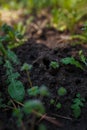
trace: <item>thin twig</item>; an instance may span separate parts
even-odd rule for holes
[[[70,120],[72,120],[72,118],[63,116],[61,115],[55,114],[51,114],[54,116],[65,119]]]

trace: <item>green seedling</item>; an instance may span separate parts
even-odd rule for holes
[[[51,99],[50,102],[51,105],[54,105],[55,104],[55,100],[53,99]]]
[[[43,114],[45,111],[45,109],[42,103],[38,100],[29,100],[31,101],[26,101],[28,102],[24,103],[24,108],[23,109],[26,114],[31,114],[35,112],[37,112]]]
[[[32,69],[32,65],[25,63],[24,63],[21,69],[23,71],[30,71]]]
[[[84,55],[82,50],[80,50],[79,53],[80,58],[83,63],[87,66],[87,59]]]
[[[49,92],[46,86],[44,85],[43,85],[39,88],[39,92],[41,96],[49,96]]]
[[[63,96],[67,94],[67,90],[63,87],[60,87],[57,92],[59,96]]]
[[[13,114],[12,112],[13,115],[17,120],[16,119],[17,125],[18,126],[20,127],[22,123],[23,115],[23,113],[21,109],[19,108],[14,108],[13,110]]]
[[[15,64],[19,64],[19,61],[15,53],[9,49],[6,49],[2,43],[1,41],[0,43],[0,49],[1,55],[9,60]],[[0,59],[3,59],[2,56]]]
[[[27,90],[27,91],[30,97],[31,96],[35,96],[39,95],[43,97],[44,96],[49,96],[49,92],[46,86],[44,85],[40,86],[42,87],[35,86]]]
[[[9,49],[5,49],[4,45],[1,43],[0,44],[0,50],[2,54],[2,59],[4,62],[5,63],[4,66],[6,69],[7,80],[8,88],[8,92],[11,97],[12,98],[19,101],[22,101],[24,97],[25,93],[24,87],[22,83],[22,81],[21,83],[18,79],[20,74],[16,72],[14,72],[13,64],[17,64],[15,65],[19,64],[19,61],[17,57],[14,52]],[[9,29],[5,30],[8,31],[8,30]]]
[[[73,101],[73,105],[72,103],[71,108],[73,112],[73,114],[75,118],[79,118],[79,117],[81,114],[81,108],[85,106],[84,105],[85,99],[80,96],[82,95],[78,94],[77,94],[75,99]]]
[[[18,79],[20,75],[19,73],[15,72],[14,73],[14,69],[10,61],[8,60],[6,60],[6,62],[4,66],[5,66],[6,70],[7,80],[8,88],[8,92],[11,97],[12,98],[18,101],[22,101],[24,97],[25,93],[25,90],[23,85],[21,81],[18,80]]]
[[[83,66],[81,65],[79,61],[78,61],[73,57],[65,57],[67,58],[63,58],[61,61],[61,63],[66,64],[64,65],[72,64],[70,65],[75,65],[76,67],[81,69],[84,70]]]
[[[37,96],[39,93],[39,87],[37,86],[35,86],[31,88],[27,90],[27,91],[30,97],[31,96]]]
[[[32,82],[30,76],[30,72],[32,68],[32,65],[30,65],[26,63],[24,63],[21,69],[21,71],[26,71],[29,83],[30,87],[34,87],[32,85]]]
[[[57,110],[58,109],[61,109],[62,105],[59,101],[56,105]]]
[[[16,30],[12,27],[6,24],[3,24],[1,28],[1,31],[5,34],[2,36],[0,36],[0,41],[2,42],[6,42],[10,45],[8,46],[14,46],[14,48],[16,44],[22,44],[23,40],[23,35],[20,33],[22,32],[20,32],[17,30]]]
[[[60,67],[59,66],[58,62],[54,61],[51,61],[50,66],[52,69],[56,69]]]
[[[57,109],[61,109],[62,105],[61,103],[56,101],[53,99],[51,99],[50,102],[51,106],[52,105]]]

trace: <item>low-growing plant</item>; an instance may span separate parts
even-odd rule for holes
[[[50,102],[51,105],[54,105],[55,104],[55,100],[53,99],[51,99]]]
[[[67,94],[67,90],[63,87],[60,87],[57,92],[59,96],[63,96]]]
[[[80,58],[83,63],[87,66],[87,59],[84,55],[82,50],[80,50],[79,53]]]
[[[18,120],[16,120],[17,126],[21,127],[20,126],[22,125],[23,115],[24,117],[23,112],[21,109],[22,108],[14,108],[12,113],[13,117],[14,117]]]
[[[13,64],[18,64],[19,62],[17,56],[13,53],[15,52],[13,52],[9,49],[6,50],[3,44],[0,42],[0,49],[4,63],[4,67],[6,68],[7,81],[8,87],[8,92],[11,97],[12,98],[19,101],[23,101],[22,100],[24,97],[25,92],[24,87],[22,83],[22,81],[21,83],[18,79],[20,75],[19,73],[15,72],[14,73],[14,69]]]
[[[62,105],[59,101],[56,105],[57,110],[58,109],[61,109],[62,107]]]
[[[49,92],[46,86],[44,85],[43,85],[39,87],[38,86],[34,86],[31,88],[27,90],[27,91],[30,97],[31,96],[35,96],[39,95],[43,97],[44,96],[49,96]]]
[[[59,68],[59,66],[58,62],[54,61],[51,61],[50,66],[51,68],[55,69]]]
[[[15,29],[12,27],[6,24],[3,24],[1,27],[1,31],[3,34],[3,36],[0,36],[0,41],[5,43],[5,42],[9,44],[7,45],[11,48],[15,48],[13,47],[23,44],[24,40],[23,38],[23,34],[21,32],[23,31],[20,32],[16,29]]]
[[[19,79],[20,79],[20,73],[19,73],[15,70],[15,66],[21,65],[21,64],[16,54],[10,49],[7,48],[9,47],[4,46],[3,42],[7,42],[5,40],[4,38],[4,41],[2,40],[0,40],[0,66],[1,64],[4,69],[5,67],[6,75],[6,79],[5,83],[7,84],[6,90],[6,94],[9,95],[4,99],[8,102],[5,104],[4,105],[3,99],[0,94],[0,108],[8,108],[12,110],[13,110],[13,115],[16,119],[17,117],[17,124],[18,126],[22,126],[23,124],[23,122],[22,122],[25,115],[26,113],[26,116],[31,114],[33,122],[32,120],[31,125],[33,129],[35,124],[35,119],[38,115],[38,117],[43,117],[43,115],[45,112],[45,108],[42,102],[43,97],[45,96],[49,96],[49,92],[46,86],[44,85],[39,86],[41,87],[35,86],[33,86],[30,77],[30,72],[32,68],[32,65],[26,63],[25,62],[21,68],[21,71],[26,71],[27,73],[29,84],[30,88],[27,91],[30,97],[31,95],[33,99],[30,99],[26,101],[24,101],[25,97],[25,88],[23,84]],[[9,25],[8,27],[3,28],[7,30],[4,31],[8,32],[9,29],[12,30],[12,27],[11,29]],[[52,121],[49,120],[50,122],[54,122],[53,119],[51,119]],[[46,118],[48,119],[48,117],[45,117],[46,120]],[[36,98],[37,95],[37,100]],[[1,38],[3,39],[3,37]]]
[[[85,99],[80,96],[82,95],[78,94],[77,94],[75,99],[73,99],[73,105],[72,103],[71,108],[73,112],[74,117],[77,118],[81,115],[81,108],[85,106],[84,105]]]
[[[26,63],[25,62],[21,68],[21,71],[26,71],[29,83],[30,87],[33,87],[32,82],[30,76],[30,72],[33,66],[29,64]]]
[[[6,62],[4,66],[5,66],[6,70],[7,80],[8,88],[8,92],[11,97],[12,98],[18,101],[22,101],[24,98],[25,94],[25,90],[23,85],[21,81],[18,80],[18,79],[20,75],[18,72],[14,72],[14,70],[12,66],[12,65],[9,60],[6,60]]]
[[[64,65],[72,64],[70,65],[75,65],[76,67],[81,69],[84,70],[84,69],[80,62],[73,57],[65,57],[67,58],[63,58],[61,59],[61,63],[66,64]]]
[[[57,110],[61,109],[62,108],[62,104],[56,100],[52,99],[50,101],[50,105],[54,106]]]
[[[56,7],[52,9],[52,22],[53,26],[57,28],[62,31],[66,30],[67,28],[71,33],[74,32],[74,31],[76,27],[77,23],[79,23],[79,22],[83,17],[84,16],[87,14],[85,10],[87,10],[86,5],[87,7],[86,2],[86,0],[82,1],[83,0],[66,0],[68,1],[63,0],[59,0],[58,2],[58,6],[56,6]]]
[[[24,108],[23,109],[26,114],[31,114],[35,112],[42,114],[44,114],[45,110],[45,109],[42,103],[40,102],[42,101],[36,100],[31,100],[24,103]]]

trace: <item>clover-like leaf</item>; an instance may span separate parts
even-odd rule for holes
[[[18,101],[22,101],[24,97],[25,93],[24,87],[20,81],[16,81],[14,82],[14,81],[10,83],[12,84],[9,84],[8,88],[8,92],[11,97],[12,98]]]
[[[31,96],[37,96],[39,93],[39,87],[37,86],[35,86],[31,88],[27,90],[27,91],[30,97]]]
[[[35,111],[39,113],[43,113],[42,114],[45,112],[45,109],[42,103],[38,100],[32,100],[25,102],[24,107],[24,109],[23,109],[26,114],[30,114],[34,112]]]
[[[24,70],[28,71],[29,69],[29,72],[32,68],[32,65],[25,63],[24,63],[21,69],[21,71],[25,71]]]

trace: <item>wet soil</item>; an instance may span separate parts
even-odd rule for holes
[[[43,102],[46,107],[46,112],[48,116],[55,117],[62,125],[63,126],[59,127],[51,123],[44,120],[41,121],[46,125],[48,130],[74,130],[87,130],[87,68],[83,65],[85,69],[84,71],[79,69],[72,65],[65,65],[67,66],[60,64],[60,68],[56,71],[52,71],[49,66],[50,62],[52,61],[56,61],[60,62],[61,58],[67,57],[68,56],[72,56],[79,60],[78,51],[83,50],[84,55],[87,56],[87,49],[86,45],[76,45],[74,46],[66,44],[65,46],[61,46],[61,42],[58,46],[52,48],[51,46],[49,47],[45,44],[44,43],[38,44],[35,40],[31,39],[28,41],[23,45],[15,49],[14,50],[20,60],[22,64],[26,62],[26,63],[33,64],[33,68],[31,72],[31,78],[33,85],[37,85],[39,86],[43,84],[45,84],[48,88],[51,94],[51,98],[44,98]],[[6,111],[4,110],[0,110],[0,130],[15,130],[15,129],[19,130],[22,128],[18,128],[16,124],[14,119],[11,114],[11,110]],[[72,102],[75,97],[77,93],[80,93],[82,97],[86,99],[86,101],[82,110],[81,116],[77,119],[74,118],[72,113],[71,106]],[[2,90],[2,87],[6,87],[5,80],[6,78],[4,74],[5,72],[0,65],[0,76],[1,74],[0,83],[0,87],[4,94],[5,97],[6,95],[5,91],[4,93],[4,88]],[[62,103],[62,108],[58,111],[54,106],[50,105],[50,99],[55,99],[55,100],[58,98],[58,101]],[[58,88],[62,86],[67,89],[67,95],[63,97],[58,97],[57,92]],[[27,78],[25,73],[21,73],[21,79],[26,88],[29,88]],[[26,124],[26,117],[24,120],[24,124],[27,130],[29,129],[29,124]],[[54,46],[55,44],[55,40],[53,44]],[[18,70],[20,69],[18,68],[14,68]],[[36,127],[35,130],[37,129]]]

